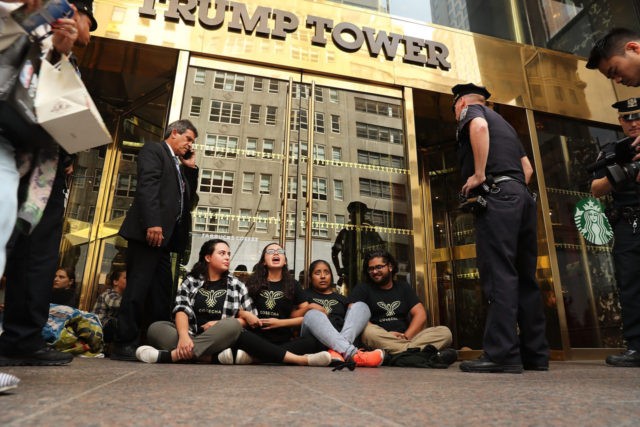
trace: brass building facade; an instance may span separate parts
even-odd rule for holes
[[[620,313],[609,246],[592,246],[582,238],[573,223],[574,203],[588,195],[589,175],[584,168],[596,158],[599,146],[620,137],[613,101],[639,95],[637,90],[616,86],[585,66],[584,56],[590,47],[583,34],[601,34],[614,24],[638,29],[638,6],[633,2],[496,1],[258,1],[95,0],[94,13],[100,25],[89,47],[78,53],[84,79],[114,138],[111,145],[79,153],[66,215],[60,263],[74,266],[81,281],[81,306],[90,309],[112,265],[123,262],[126,242],[116,234],[136,190],[136,154],[144,142],[161,139],[166,123],[188,117],[200,131],[195,150],[200,171],[190,253],[176,262],[176,277],[191,266],[202,242],[215,236],[229,241],[233,252],[232,270],[243,263],[250,271],[265,244],[278,240],[286,247],[290,265],[297,277],[313,259],[327,259],[348,290],[358,279],[361,248],[387,247],[400,262],[399,276],[411,282],[426,305],[430,324],[445,324],[453,330],[455,347],[480,350],[485,309],[475,263],[475,246],[472,218],[456,209],[460,181],[455,152],[455,121],[451,109],[450,87],[469,80],[489,87],[495,107],[518,131],[536,171],[533,186],[539,196],[538,275],[548,319],[548,336],[556,359],[602,356],[622,346]]]

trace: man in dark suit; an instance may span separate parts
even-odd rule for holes
[[[127,287],[124,292],[117,321],[116,332],[111,359],[136,361],[135,354],[143,318],[148,321],[169,320],[173,280],[171,271],[170,252],[182,252],[185,248],[190,227],[190,206],[195,197],[198,173],[191,147],[198,134],[193,124],[187,120],[180,120],[168,125],[164,142],[147,142],[140,151],[138,157],[138,180],[135,198],[118,233],[128,240],[127,259]]]

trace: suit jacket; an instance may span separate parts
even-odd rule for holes
[[[129,209],[118,234],[129,240],[135,240],[146,243],[146,232],[149,227],[158,226],[162,227],[164,238],[162,246],[178,252],[184,250],[188,239],[188,234],[191,228],[190,207],[195,199],[198,175],[198,169],[180,166],[181,171],[185,185],[183,209],[180,222],[176,222],[180,212],[180,183],[173,154],[167,144],[163,142],[146,142],[138,154],[137,169],[137,188],[133,203]]]

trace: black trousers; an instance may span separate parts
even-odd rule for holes
[[[293,340],[282,343],[273,343],[260,335],[251,331],[243,329],[234,347],[243,350],[247,353],[265,363],[282,363],[287,351],[297,355],[309,354],[325,350],[327,349],[312,335],[295,338]]]
[[[5,297],[5,309],[3,325],[4,331],[0,338],[0,352],[17,353],[31,352],[46,346],[40,334],[47,321],[54,277],[59,262],[59,249],[63,226],[65,181],[64,174],[58,173],[54,181],[51,194],[40,221],[29,235],[15,233],[10,244],[6,270],[7,286]]]
[[[628,349],[640,351],[640,228],[634,235],[632,225],[622,217],[614,227],[614,244],[613,251],[616,279],[620,294],[620,301],[622,310],[623,336],[627,342]]]
[[[515,181],[508,181],[500,184],[500,193],[487,195],[487,209],[476,216],[476,238],[477,260],[484,295],[488,302],[488,308],[482,348],[491,360],[498,363],[515,364],[525,363],[543,364],[548,362],[549,349],[545,334],[545,318],[541,293],[535,278],[537,255],[537,218],[536,203],[524,185]]]
[[[169,248],[157,248],[151,247],[145,242],[129,240],[126,257],[127,267],[127,286],[124,291],[117,319],[116,334],[114,341],[124,344],[135,344],[139,341],[140,331],[145,330],[148,325],[156,321],[170,321],[171,300],[173,280],[172,279],[170,253]]]

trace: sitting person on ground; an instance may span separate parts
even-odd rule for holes
[[[99,318],[103,328],[104,340],[107,343],[112,342],[115,334],[115,320],[117,317],[123,293],[126,287],[126,266],[114,266],[112,270],[107,277],[107,289],[99,295],[94,306],[93,311]]]
[[[371,312],[370,322],[364,330],[361,336],[362,343],[369,348],[380,348],[392,355],[416,348],[422,350],[429,345],[433,345],[439,351],[437,357],[442,358],[441,362],[449,365],[457,359],[457,351],[448,348],[452,341],[451,331],[445,326],[438,326],[425,328],[426,318],[426,311],[415,292],[406,282],[398,282],[393,279],[398,269],[396,260],[388,251],[376,249],[367,253],[363,261],[363,276],[367,281],[356,286],[349,298],[350,303],[364,302],[369,308]]]
[[[54,304],[64,305],[77,308],[75,269],[71,267],[59,267],[54,276],[52,296],[50,302]]]
[[[258,313],[258,317],[248,320],[248,329],[243,330],[237,340],[235,348],[236,352],[235,357],[231,348],[227,349],[219,355],[218,359],[223,364],[248,364],[254,362],[254,358],[264,363],[282,363],[315,366],[328,366],[331,362],[331,356],[323,345],[312,335],[293,339],[293,330],[300,327],[305,312],[310,309],[309,305],[300,286],[296,283],[288,269],[285,250],[275,242],[264,247],[260,259],[247,283],[247,288]]]
[[[245,316],[256,319],[256,313],[245,285],[229,273],[230,253],[229,245],[221,239],[212,239],[204,243],[200,249],[198,261],[179,288],[173,311],[174,321],[159,321],[152,323],[148,329],[147,338],[150,345],[144,345],[137,348],[136,359],[148,363],[169,363],[192,360],[197,362],[210,363],[220,351],[234,344],[246,322]]]
[[[304,291],[311,306],[317,306],[318,309],[309,310],[304,316],[301,332],[302,337],[309,333],[316,337],[320,342],[327,346],[334,362],[354,361],[355,366],[366,367],[376,367],[381,365],[384,359],[384,351],[380,349],[368,352],[361,351],[353,343],[366,326],[371,314],[368,306],[363,302],[359,302],[349,305],[346,297],[335,291],[332,271],[328,263],[323,260],[316,260],[309,266],[309,289]]]

